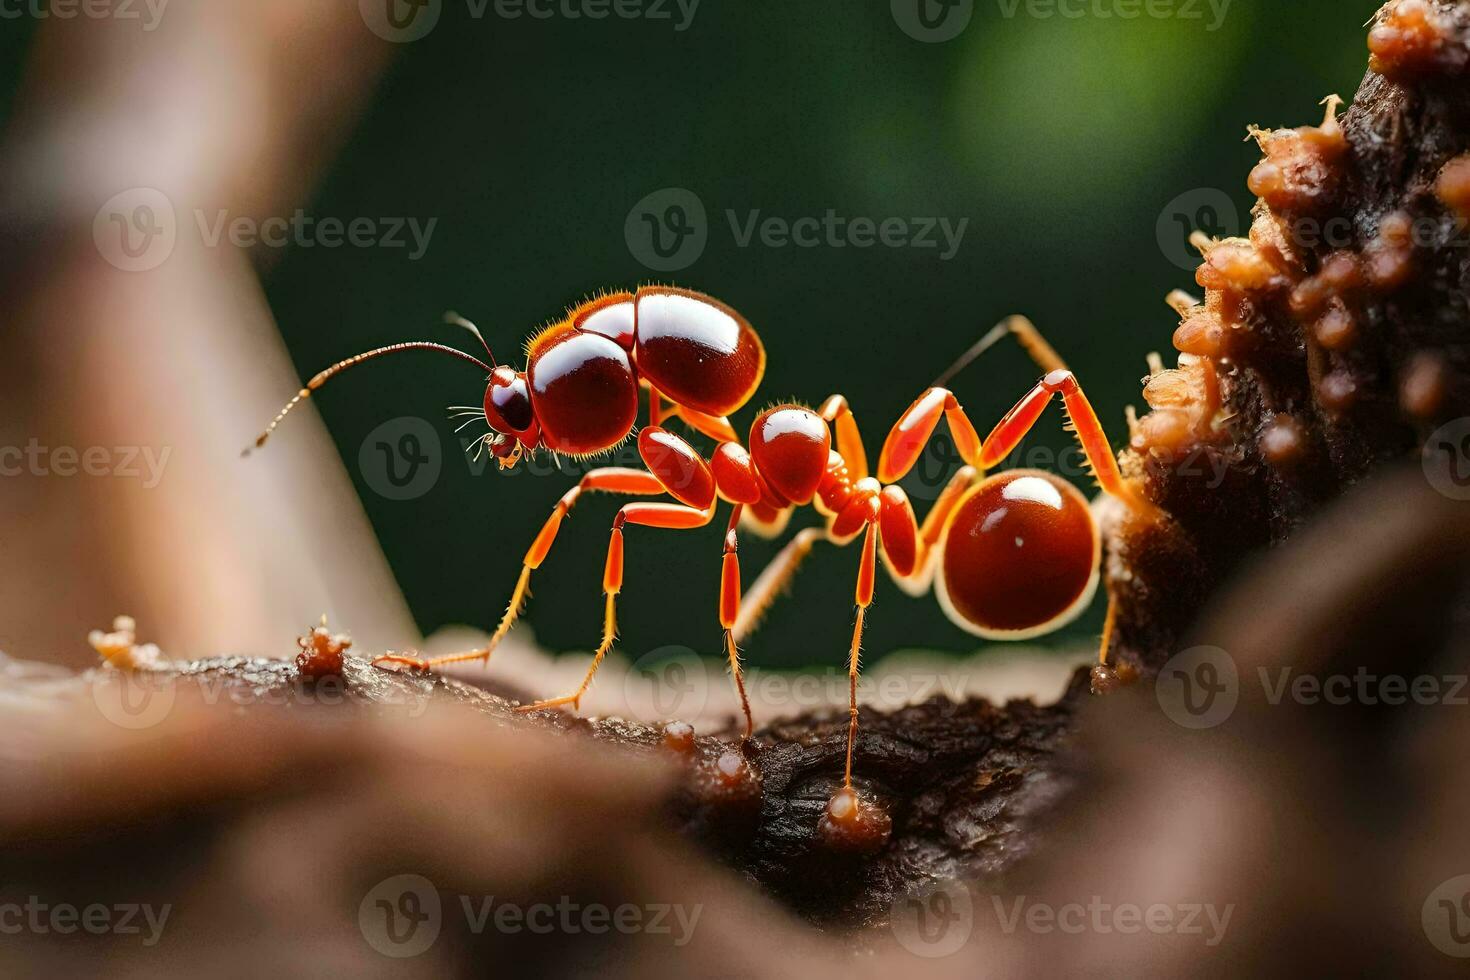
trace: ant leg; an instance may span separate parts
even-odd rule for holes
[[[978,436],[947,385],[961,371],[1005,336],[1012,336],[1043,372],[1066,371],[1065,362],[1031,321],[1023,316],[1011,316],[999,323],[958,359],[935,382],[903,415],[888,436],[880,456],[879,479],[886,484],[896,482],[909,472],[936,426],[941,411],[946,417],[961,456],[968,465],[985,468],[978,458]]]
[[[1119,499],[1138,515],[1152,517],[1158,513],[1157,508],[1124,482],[1114,453],[1093,409],[1072,372],[1059,369],[1048,374],[1010,410],[985,440],[979,458],[979,466],[988,468],[997,464],[1014,449],[1035,423],[1054,396],[1060,394],[1077,439],[1094,474],[1103,491]]]
[[[1117,603],[1113,590],[1109,585],[1106,589],[1107,597],[1107,609],[1100,641],[1099,658],[1099,665],[1104,667],[1108,665],[1109,655],[1116,622],[1117,610]]]
[[[713,518],[716,504],[712,502],[706,510],[668,503],[632,503],[624,505],[614,520],[604,570],[603,589],[605,597],[605,614],[603,636],[586,675],[577,690],[569,695],[548,699],[516,707],[517,712],[536,711],[570,704],[577,709],[603,659],[610,650],[616,637],[616,598],[623,584],[624,550],[622,529],[625,523],[671,529],[691,529],[707,525]]]
[[[875,573],[875,550],[878,534],[878,523],[870,520],[865,534],[855,593],[857,609],[849,659],[850,719],[847,747],[844,788],[850,790],[852,786],[853,753],[858,726],[857,687],[859,672],[860,649],[865,613],[873,598]]]
[[[1012,336],[1043,372],[1066,369],[1066,364],[1052,346],[1047,342],[1033,322],[1024,316],[1014,315],[1000,322],[955,361],[934,383],[934,387],[945,387],[957,375],[983,353],[1007,335]]]
[[[676,403],[666,417],[680,417],[694,430],[718,442],[739,442],[739,438],[728,418],[709,415]]]
[[[980,476],[973,467],[964,467],[955,474],[917,530],[917,559],[908,573],[902,574],[894,552],[903,546],[902,512],[913,513],[899,487],[885,487],[880,503],[882,523],[880,541],[886,566],[897,584],[909,594],[922,595],[930,584],[929,571],[947,520],[964,494]],[[758,628],[766,612],[787,588],[816,543],[828,539],[823,528],[805,528],[794,535],[758,576],[746,594],[733,630],[735,642],[741,643]]]
[[[836,447],[847,466],[851,479],[855,483],[869,475],[867,459],[857,424],[846,399],[841,394],[834,394],[823,403],[818,413],[824,421],[834,425],[836,432]]]
[[[967,466],[958,471],[943,490],[921,526],[920,537],[927,555],[932,555],[940,541],[949,518],[966,491],[983,477],[983,473],[975,468]]]
[[[979,467],[981,440],[954,394],[945,388],[935,387],[927,390],[908,408],[890,431],[880,455],[877,477],[882,484],[897,483],[912,469],[936,427],[941,416],[945,417],[961,457],[967,465]]]
[[[720,605],[719,609],[725,644],[733,677],[740,699],[746,722],[745,738],[750,739],[753,734],[753,719],[744,683],[738,648],[732,633],[737,621],[741,603],[741,580],[737,549],[737,530],[743,508],[738,502],[734,507],[727,527],[722,562]]]
[[[570,511],[583,491],[596,491],[633,495],[656,495],[666,492],[662,483],[651,473],[629,468],[608,467],[590,471],[559,500],[524,557],[522,570],[505,613],[490,640],[483,646],[468,652],[427,659],[396,655],[377,657],[372,664],[396,664],[422,669],[475,660],[486,661],[516,622],[528,598],[531,572],[545,560],[556,538],[563,519]]]

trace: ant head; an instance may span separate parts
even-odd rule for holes
[[[513,466],[523,449],[534,449],[540,443],[540,432],[532,402],[526,375],[507,366],[498,366],[491,373],[484,399],[485,417],[491,429],[499,435],[488,443],[492,451],[504,466]]]

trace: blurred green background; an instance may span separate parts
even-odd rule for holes
[[[1172,287],[1193,287],[1184,242],[1190,224],[1237,234],[1252,202],[1243,184],[1257,151],[1242,141],[1247,124],[1298,125],[1320,119],[1319,98],[1355,92],[1365,66],[1364,26],[1377,0],[1234,0],[1217,21],[1220,0],[1155,0],[1158,9],[1198,15],[1124,20],[1070,0],[1086,17],[1034,16],[1052,5],[976,0],[970,22],[953,40],[929,44],[906,34],[889,2],[703,0],[685,30],[677,4],[661,4],[672,19],[591,19],[471,16],[466,0],[444,0],[440,22],[425,38],[401,45],[364,118],[305,210],[314,217],[439,219],[421,259],[402,248],[296,248],[269,259],[267,293],[302,376],[362,348],[414,337],[473,343],[438,323],[448,307],[478,320],[503,360],[539,325],[593,291],[659,280],[705,290],[739,308],[761,331],[770,359],[762,393],[734,419],[743,432],[760,406],[789,397],[813,403],[838,390],[852,401],[873,458],[897,414],[985,328],[1012,311],[1031,315],[1078,372],[1116,442],[1125,439],[1124,405],[1137,404],[1147,351],[1167,349],[1175,318],[1161,300]],[[433,356],[401,357],[344,376],[318,402],[422,629],[460,622],[494,626],[532,535],[579,470],[500,473],[466,464],[443,407],[480,401],[475,373]],[[716,601],[722,526],[691,532],[631,531],[620,646],[632,657],[674,643],[717,654]],[[580,651],[595,645],[601,621],[600,574],[614,498],[585,496],[535,581],[528,622],[547,648]],[[749,662],[764,665],[842,664],[849,634],[857,549],[822,548],[747,647]],[[740,246],[729,219],[821,217],[830,209],[843,218],[939,218],[968,223],[956,254],[945,261],[941,248]],[[399,415],[431,419],[443,448],[441,477],[417,499],[387,500],[364,474],[359,454],[373,429]],[[663,273],[642,264],[624,235],[631,210],[649,195],[671,186],[692,190],[707,211],[707,246],[687,268]],[[947,622],[932,597],[910,600],[883,578],[866,637],[868,659],[913,646],[967,653],[981,644]],[[1020,353],[1005,347],[964,373],[955,385],[978,427],[988,429],[1038,374]],[[8,108],[35,22],[4,23],[2,111]],[[906,485],[922,513],[956,463],[946,440]],[[1053,412],[1020,453],[1034,463],[1069,445]],[[779,546],[746,535],[740,551],[748,584]],[[1101,603],[1055,641],[1082,645],[1100,625]],[[242,443],[262,420],[239,419]]]

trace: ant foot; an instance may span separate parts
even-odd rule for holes
[[[1106,695],[1137,680],[1137,671],[1129,664],[1124,663],[1117,666],[1101,665],[1093,667],[1090,673],[1090,681],[1091,693],[1095,695]]]
[[[570,704],[574,712],[579,711],[581,695],[573,695],[539,701],[526,705],[518,705],[513,709],[519,713],[525,713],[556,708]]]
[[[382,669],[391,669],[387,665],[392,665],[422,672],[428,672],[431,668],[431,664],[426,660],[419,658],[392,654],[388,654],[374,658],[370,665]]]
[[[887,811],[876,801],[863,796],[849,785],[836,790],[818,822],[818,836],[829,849],[861,853],[872,853],[882,848],[891,836],[892,820]]]

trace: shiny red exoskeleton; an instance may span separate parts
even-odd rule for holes
[[[852,787],[859,647],[865,613],[873,598],[877,557],[904,591],[919,596],[933,584],[944,612],[960,627],[990,639],[1020,639],[1046,633],[1072,621],[1091,600],[1099,580],[1100,535],[1087,500],[1071,484],[1041,471],[1017,470],[985,475],[1011,453],[1054,398],[1060,398],[1102,489],[1142,517],[1158,513],[1124,481],[1100,424],[1076,379],[1028,321],[1015,316],[989,332],[949,374],[1004,336],[1014,336],[1046,373],[983,441],[943,379],[921,395],[890,430],[873,477],[848,400],[835,394],[816,409],[782,404],[759,413],[743,442],[727,418],[750,400],[764,372],[765,351],[751,324],[727,305],[701,293],[669,287],[645,287],[589,300],[531,338],[524,371],[492,363],[431,341],[396,344],[349,358],[315,376],[256,441],[261,446],[290,409],[337,373],[376,356],[408,349],[434,349],[477,365],[489,376],[482,409],[471,410],[490,430],[480,441],[508,468],[529,451],[591,456],[619,445],[636,428],[640,387],[648,389],[648,421],[636,438],[642,467],[593,468],[563,496],[531,544],[505,615],[486,646],[432,661],[389,655],[374,662],[424,668],[488,657],[522,613],[532,572],[547,558],[565,517],[585,490],[666,499],[625,504],[614,519],[603,574],[605,617],[602,641],[580,686],[572,694],[526,705],[525,711],[579,704],[616,635],[616,599],[623,586],[625,525],[686,529],[709,525],[722,499],[732,505],[723,548],[719,619],[750,735],[752,724],[737,648],[817,541],[862,542],[855,594],[857,613],[849,650],[850,720],[845,779],[827,812],[828,821],[856,821],[864,811]],[[964,462],[921,524],[899,482],[914,466],[942,417]],[[825,517],[825,526],[798,532],[743,597],[737,545],[741,527],[769,537],[781,534],[793,510],[809,504]],[[716,443],[707,457],[662,423],[674,417]]]

